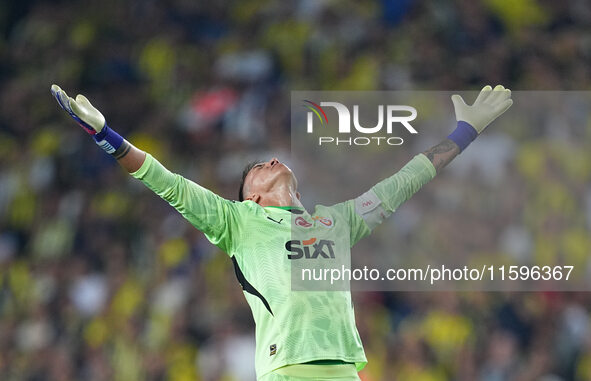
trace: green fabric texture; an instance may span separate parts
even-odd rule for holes
[[[309,380],[352,381],[358,381],[360,380],[355,367],[353,364],[343,365],[320,365],[298,364],[297,365],[287,366],[276,370],[260,378],[259,381],[292,381]]]

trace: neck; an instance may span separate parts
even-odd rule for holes
[[[269,206],[296,206],[303,207],[303,206],[297,196],[297,191],[290,186],[283,186],[278,189],[274,189],[273,191],[266,194],[262,195],[258,203],[260,205],[264,207]]]

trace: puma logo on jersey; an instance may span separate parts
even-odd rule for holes
[[[267,217],[268,219],[278,224],[282,224],[280,223],[284,220],[282,219],[281,219],[278,221],[268,216]]]
[[[307,240],[292,240],[285,242],[285,249],[289,251],[293,254],[288,254],[288,259],[297,259],[304,258],[309,259],[320,258],[335,258],[334,252],[333,248],[335,244],[333,240],[318,240],[314,237]]]

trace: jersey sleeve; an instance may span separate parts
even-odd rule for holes
[[[232,250],[232,236],[236,234],[235,230],[239,228],[236,216],[236,203],[221,197],[192,181],[170,171],[147,152],[144,164],[135,172],[130,174],[141,181],[150,189],[166,201],[178,211],[196,228],[204,233],[210,242],[229,254]]]
[[[436,175],[436,171],[430,160],[423,154],[418,154],[403,167],[400,171],[376,184],[368,191],[354,199],[335,205],[344,217],[348,219],[351,230],[350,237],[351,246],[367,235],[386,218],[390,216],[396,209]]]
[[[340,215],[349,225],[350,236],[349,237],[349,242],[351,247],[360,240],[371,233],[371,229],[361,217],[356,213],[355,208],[355,200],[351,199],[334,205],[330,208],[337,210]]]
[[[375,193],[382,207],[390,213],[395,211],[401,204],[407,200],[425,184],[431,180],[436,174],[435,168],[431,162],[423,153],[417,155],[411,160],[399,171],[390,177],[383,180],[371,188],[370,192]],[[359,204],[359,210],[362,215],[364,211],[363,198]]]

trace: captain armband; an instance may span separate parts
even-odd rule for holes
[[[369,228],[373,230],[377,226],[382,223],[382,222],[393,213],[384,208],[381,201],[373,190],[369,190],[354,200],[356,213],[364,219]]]

